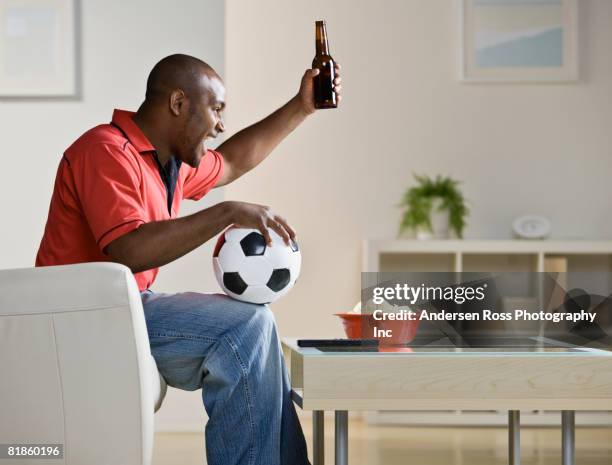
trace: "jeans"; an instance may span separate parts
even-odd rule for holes
[[[146,290],[141,293],[151,349],[159,370],[168,385],[185,390],[202,389],[203,404],[209,417],[205,432],[208,465],[296,465],[309,464],[304,436],[290,394],[290,385],[273,314],[267,306],[239,302],[224,295],[191,293],[161,294]]]

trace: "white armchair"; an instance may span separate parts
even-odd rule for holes
[[[109,263],[89,263],[73,265],[9,270],[0,270],[0,444],[64,444],[64,460],[24,459],[0,460],[4,464],[123,465],[150,465],[153,445],[153,416],[164,397],[166,386],[151,354],[140,295],[132,273],[125,266]]]

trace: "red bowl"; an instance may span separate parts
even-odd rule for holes
[[[351,312],[352,313],[347,312],[343,313],[338,313],[334,314],[341,319],[346,336],[350,339],[372,338],[374,323],[375,321],[371,315]]]
[[[381,345],[397,345],[410,343],[416,335],[420,320],[418,317],[414,321],[408,320],[375,320],[371,314],[364,314],[344,312],[334,314],[341,319],[346,335],[349,339],[356,339],[365,338],[369,339],[374,338],[374,328],[381,330],[391,330],[391,337],[378,337],[379,341]]]

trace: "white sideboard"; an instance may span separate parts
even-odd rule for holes
[[[362,261],[362,271],[367,272],[487,272],[554,271],[547,268],[552,264],[558,266],[561,262],[562,271],[573,272],[601,272],[593,275],[604,281],[601,288],[611,289],[612,263],[612,241],[559,240],[438,240],[385,239],[363,240]],[[368,421],[379,424],[480,425],[503,425],[507,423],[507,412],[493,411],[445,411],[409,412],[373,412],[366,415]],[[521,422],[527,425],[558,425],[560,421],[560,412],[534,411],[522,413]],[[612,425],[612,412],[577,412],[576,421],[578,425]]]

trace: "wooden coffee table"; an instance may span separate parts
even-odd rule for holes
[[[572,347],[480,349],[434,348],[422,347],[409,352],[343,351],[298,347],[296,339],[283,339],[283,345],[288,357],[294,402],[303,409],[313,411],[313,465],[323,465],[323,411],[335,411],[335,465],[348,465],[348,411],[403,410],[509,410],[509,464],[516,465],[520,464],[520,410],[561,410],[563,465],[574,465],[574,411],[579,410],[612,410],[612,352],[596,349]]]

